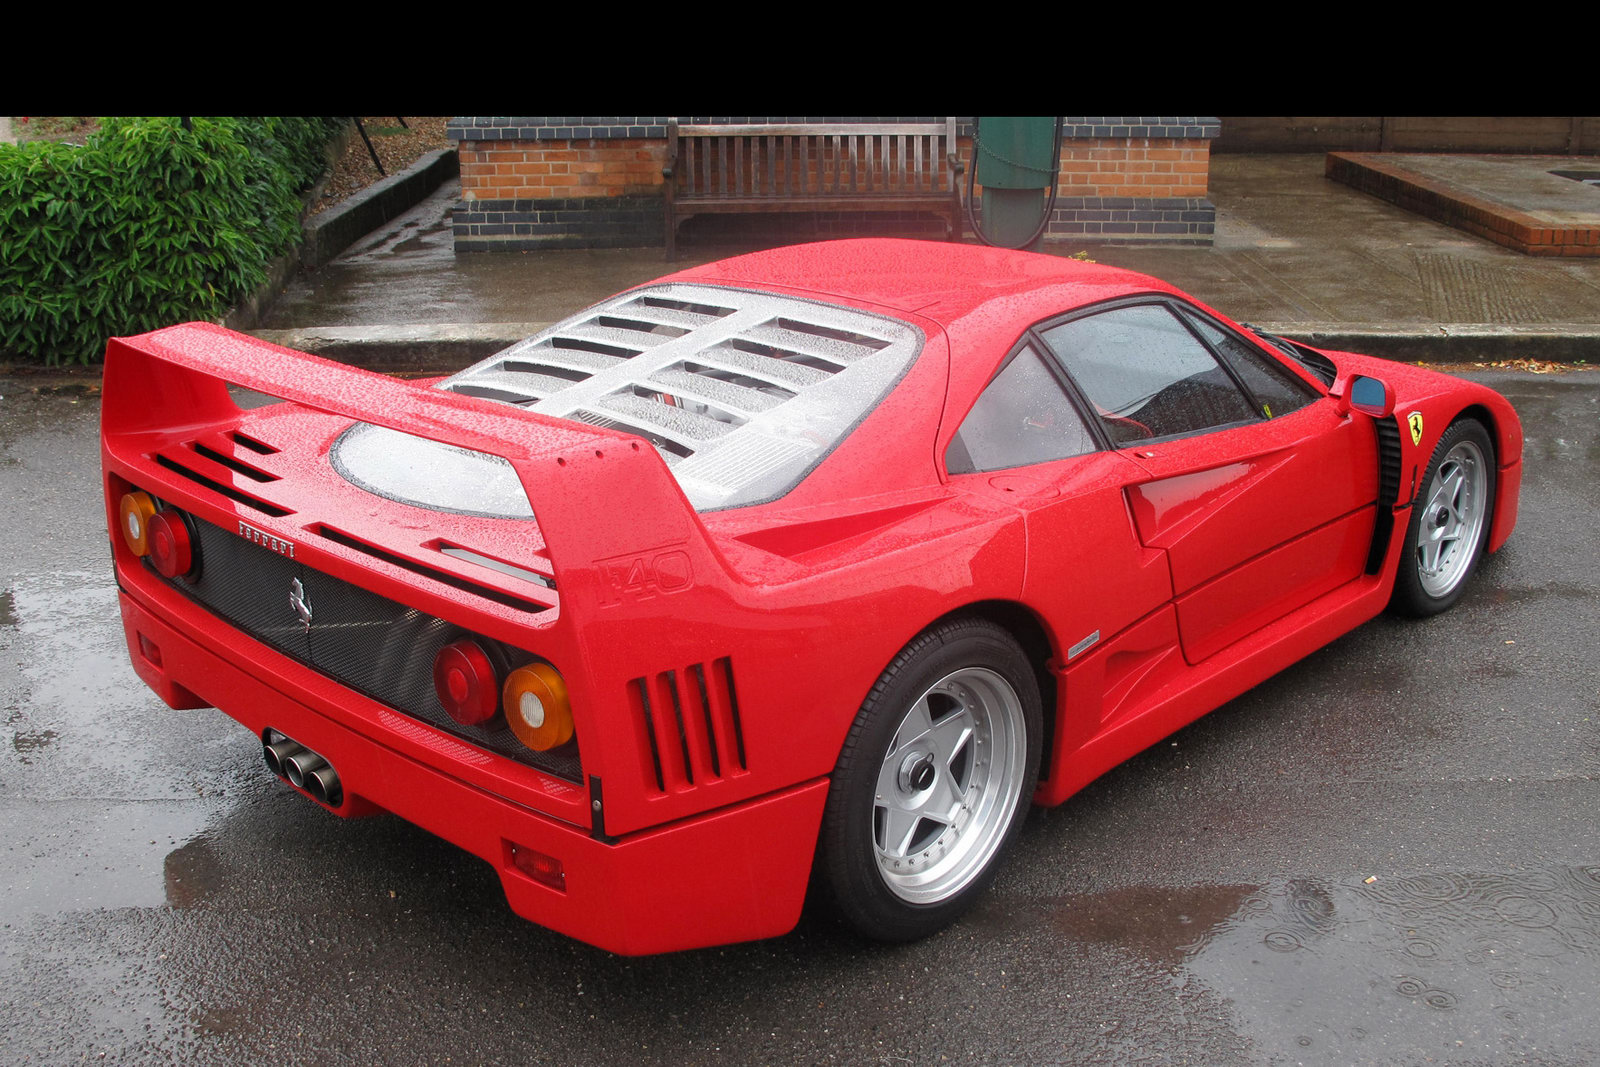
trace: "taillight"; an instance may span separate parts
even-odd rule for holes
[[[143,557],[149,553],[148,534],[149,522],[156,512],[156,506],[152,496],[142,491],[135,490],[122,495],[119,504],[120,523],[122,535],[129,549],[137,556]]]
[[[454,721],[465,726],[480,725],[494,716],[498,709],[499,680],[493,665],[482,647],[472,640],[459,640],[442,648],[434,660],[433,673],[436,693],[441,704]]]
[[[508,725],[521,743],[535,751],[546,751],[566,743],[573,737],[573,722],[567,688],[560,674],[548,663],[533,663],[516,669],[509,674],[505,683],[502,703]]]
[[[164,509],[151,514],[144,524],[148,554],[157,572],[170,579],[189,577],[195,570],[196,560],[191,533],[181,513],[173,509]]]

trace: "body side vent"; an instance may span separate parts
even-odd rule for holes
[[[1387,553],[1395,522],[1394,509],[1398,499],[1402,466],[1402,450],[1397,420],[1393,415],[1373,421],[1377,441],[1379,465],[1379,486],[1373,539],[1365,571],[1369,575],[1378,574]]]
[[[730,658],[724,656],[706,664],[692,664],[685,668],[662,671],[628,682],[628,698],[640,727],[641,755],[647,754],[651,775],[644,784],[660,793],[677,792],[704,786],[745,773],[748,768]]]

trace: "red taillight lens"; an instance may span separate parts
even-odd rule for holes
[[[534,663],[513,670],[506,680],[502,701],[508,725],[521,743],[535,751],[546,751],[564,744],[572,738],[574,729],[568,692],[563,678],[550,664]]]
[[[156,512],[154,500],[145,492],[136,490],[124,494],[119,501],[119,514],[122,535],[129,549],[136,555],[142,557],[149,553],[148,534],[149,522]]]
[[[162,510],[151,515],[146,524],[146,541],[150,558],[156,570],[168,579],[188,576],[194,569],[194,553],[190,533],[179,513],[173,510]]]
[[[468,726],[480,725],[494,716],[498,708],[499,681],[493,666],[484,650],[473,640],[461,640],[446,646],[437,654],[433,667],[433,675],[438,699],[448,714],[458,723]]]
[[[559,859],[521,845],[511,845],[511,853],[514,866],[537,881],[558,890],[565,891],[565,880],[563,864]]]

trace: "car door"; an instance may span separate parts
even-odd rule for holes
[[[1183,657],[1194,665],[1361,574],[1371,540],[1377,490],[1376,442],[1368,427],[1337,412],[1335,404],[1261,348],[1185,303],[1149,298],[1093,309],[1042,325],[1037,334],[1070,380],[1108,449],[1129,461],[1123,490],[1138,542],[1166,555]]]
[[[1041,340],[1030,331],[1014,348],[961,423],[944,456],[952,488],[1016,508],[1023,521],[1026,547],[1020,599],[1042,618],[1058,644],[1050,666],[1060,679],[1049,739],[1052,767],[1062,767],[1065,756],[1182,667],[1165,552],[1141,544],[1128,509],[1125,486],[1144,480],[1147,471],[1107,444]]]

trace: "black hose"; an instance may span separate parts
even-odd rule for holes
[[[1062,131],[1063,117],[1056,117],[1055,124],[1050,193],[1039,225],[1030,237],[1019,246],[1008,246],[1015,249],[1026,248],[1041,238],[1048,226],[1058,194],[1059,176],[1059,161],[1063,138]],[[995,246],[980,227],[973,209],[973,197],[980,145],[977,118],[973,117],[973,160],[968,172],[966,204],[966,214],[973,231],[986,246]]]

